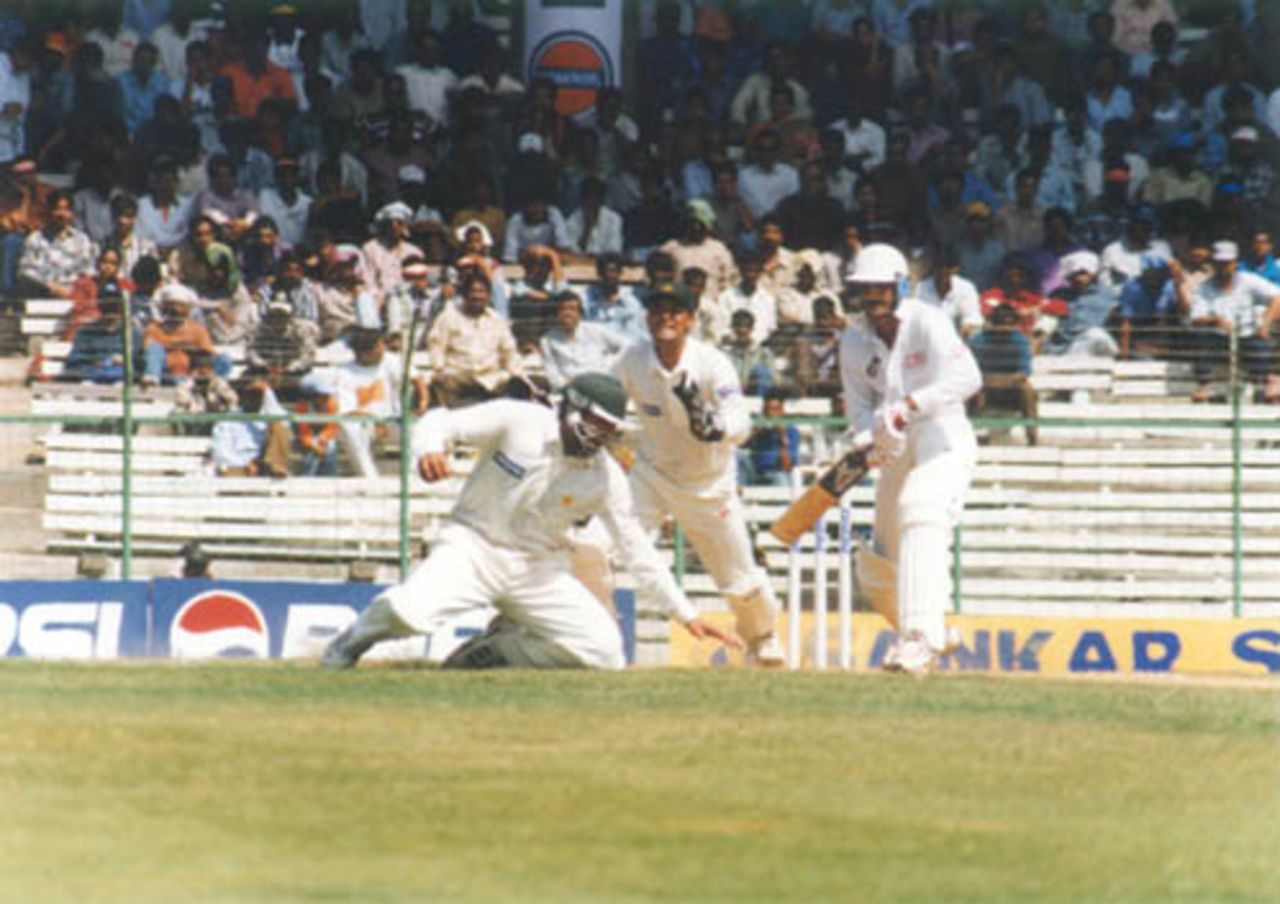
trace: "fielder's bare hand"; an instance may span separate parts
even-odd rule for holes
[[[423,454],[418,460],[418,471],[423,480],[429,483],[435,482],[449,477],[451,473],[447,454],[441,452]]]
[[[697,640],[713,639],[734,650],[740,650],[744,648],[743,640],[732,630],[723,630],[705,622],[698,617],[684,624],[684,628]]]

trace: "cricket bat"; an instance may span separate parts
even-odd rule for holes
[[[862,479],[870,468],[868,457],[872,447],[871,431],[865,431],[854,438],[854,448],[837,461],[811,486],[772,524],[770,531],[777,539],[788,545],[795,543],[805,532],[813,528],[823,513],[838,503],[841,496]]]

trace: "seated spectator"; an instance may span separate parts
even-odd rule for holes
[[[167,157],[154,160],[148,172],[149,192],[139,201],[137,229],[140,236],[155,243],[162,254],[167,254],[182,243],[186,238],[194,207],[194,199],[189,196],[178,194],[178,169],[176,161]]]
[[[218,345],[236,345],[244,343],[255,329],[259,318],[258,307],[243,283],[234,252],[226,245],[215,243],[206,248],[209,264],[209,270],[205,280],[197,289],[198,297],[196,305],[201,312],[213,342]]]
[[[268,303],[261,319],[255,326],[246,343],[245,354],[247,365],[264,375],[274,390],[288,397],[294,395],[302,379],[312,368],[315,357],[315,332],[294,317],[292,305],[282,296],[276,296]]]
[[[383,334],[378,330],[359,328],[351,332],[348,341],[356,360],[340,365],[335,374],[334,387],[339,413],[346,415],[365,415],[386,418],[397,418],[401,412],[403,363],[398,356],[387,354]],[[342,421],[339,425],[339,435],[345,455],[354,473],[363,477],[375,477],[379,474],[374,457],[374,447],[399,436],[399,425],[388,421],[366,422]],[[426,382],[422,377],[413,377],[412,401],[415,418],[425,412],[428,398]]]
[[[326,422],[297,422],[295,431],[298,447],[302,454],[298,472],[300,476],[333,476],[337,474],[337,459],[340,446],[338,421]],[[313,374],[301,381],[299,397],[293,408],[299,415],[337,415],[338,405],[331,379],[322,379]]]
[[[955,248],[943,245],[933,256],[931,275],[916,286],[915,296],[923,302],[937,306],[947,313],[961,336],[965,338],[984,325],[984,318],[979,300],[979,294],[972,282],[960,275],[960,260]]]
[[[148,41],[143,41],[134,48],[130,68],[115,76],[115,86],[125,125],[130,135],[135,136],[142,124],[151,119],[156,102],[159,98],[167,95],[170,89],[168,79],[157,66],[159,55],[157,48]]]
[[[576,253],[594,257],[604,253],[621,253],[623,248],[623,219],[617,212],[604,205],[605,185],[599,178],[589,177],[582,181],[580,193],[581,205],[567,218],[566,229],[569,248]]]
[[[1007,250],[1019,251],[1040,245],[1044,239],[1043,225],[1045,209],[1035,201],[1040,180],[1037,172],[1025,167],[1016,174],[1013,202],[1002,206],[993,216],[994,234]]]
[[[550,324],[553,316],[552,297],[568,288],[558,254],[553,248],[542,246],[530,246],[521,253],[520,262],[524,271],[523,276],[511,285],[510,317],[511,327],[522,351],[531,346],[536,346],[538,338]]]
[[[282,479],[289,475],[290,431],[286,422],[277,420],[223,420],[215,424],[212,433],[212,457],[216,475],[222,476],[263,476]],[[264,375],[250,371],[238,381],[235,389],[239,399],[239,411],[246,414],[283,415],[285,411],[276,398]]]
[[[786,486],[790,484],[792,469],[800,463],[800,437],[798,429],[792,423],[756,427],[738,454],[739,478],[742,485]],[[764,394],[763,413],[764,418],[778,419],[786,416],[785,403],[788,394],[783,390],[775,388]]]
[[[828,296],[819,296],[813,300],[813,323],[805,327],[792,341],[786,352],[792,387],[797,395],[833,397],[841,393],[841,378],[839,370],[839,345],[846,325],[845,318],[838,313],[836,301]]]
[[[966,209],[965,233],[955,246],[962,273],[970,280],[981,293],[995,286],[1001,265],[1006,256],[1006,249],[1002,242],[993,235],[990,208],[983,201],[970,202]]]
[[[970,401],[970,414],[982,417],[992,410],[1016,410],[1022,417],[1034,419],[1038,416],[1038,402],[1036,392],[1030,381],[1032,366],[1031,344],[1019,327],[1022,317],[1011,305],[1003,304],[993,309],[987,319],[986,327],[969,338],[969,343],[983,376],[983,387]],[[1037,445],[1038,429],[1032,425],[1025,428],[1028,445]]]
[[[1238,248],[1235,242],[1215,241],[1212,252],[1213,276],[1204,282],[1189,303],[1189,318],[1193,329],[1192,340],[1195,352],[1194,369],[1199,385],[1192,397],[1193,401],[1207,401],[1210,397],[1210,381],[1213,365],[1224,360],[1233,331],[1237,337],[1242,363],[1261,394],[1273,365],[1274,354],[1270,335],[1273,321],[1280,316],[1280,288],[1255,274],[1240,271],[1238,267]]]
[[[749,145],[755,136],[766,130],[773,130],[778,136],[780,161],[796,169],[817,158],[819,149],[818,135],[808,114],[797,109],[795,100],[796,94],[789,84],[774,84],[768,92],[768,118],[757,123],[748,130],[747,141]]]
[[[70,195],[62,190],[49,193],[47,222],[43,227],[30,233],[25,239],[18,273],[30,293],[60,298],[70,298],[77,276],[94,273],[96,250],[86,233],[75,227]]]
[[[583,301],[573,290],[563,290],[553,297],[556,324],[545,332],[540,341],[540,349],[547,378],[553,390],[561,390],[579,374],[591,372],[610,372],[614,362],[630,343],[630,339],[603,322],[583,322]]]
[[[128,306],[128,291],[132,284],[122,278],[120,268],[121,254],[115,246],[107,246],[100,251],[97,258],[97,269],[93,275],[81,275],[73,284],[71,296],[72,307],[66,316],[64,328],[61,337],[64,341],[72,339],[79,328],[83,325],[97,319],[101,315],[97,300],[103,293],[124,298],[124,303]]]
[[[161,320],[148,324],[143,335],[145,365],[142,386],[153,386],[159,383],[173,384],[190,373],[190,353],[199,350],[215,356],[216,371],[226,373],[231,365],[223,356],[218,354],[207,329],[191,319],[191,311],[196,301],[195,293],[181,285],[169,285],[162,291],[159,301]]]
[[[1046,298],[1037,291],[1038,282],[1025,257],[1016,253],[1007,256],[1001,267],[998,284],[980,295],[980,305],[987,319],[997,306],[1007,305],[1020,315],[1019,328],[1032,343],[1033,350],[1038,352],[1046,337],[1056,329],[1058,321],[1066,312],[1066,304],[1061,300]]]
[[[215,373],[213,356],[206,352],[197,350],[190,354],[191,370],[189,378],[178,383],[173,411],[178,414],[215,414],[235,411],[239,405],[239,399],[235,390],[225,378]],[[175,425],[175,432],[190,435],[211,435],[213,424],[189,424]]]
[[[584,319],[589,322],[605,324],[631,341],[648,338],[645,310],[633,289],[621,283],[622,269],[622,256],[606,254],[596,258],[597,281],[587,287],[584,300]]]
[[[1242,272],[1255,273],[1280,287],[1280,265],[1276,261],[1274,255],[1274,247],[1271,232],[1264,230],[1259,230],[1252,237],[1249,252],[1246,256],[1242,257],[1239,265]]]
[[[413,244],[422,249],[424,257],[430,262],[443,263],[448,259],[452,238],[442,213],[432,205],[425,171],[419,167],[410,165],[401,168],[398,175],[400,199],[412,212],[409,222],[407,239]]]
[[[796,193],[800,188],[799,174],[792,166],[780,162],[780,138],[775,130],[765,129],[756,136],[751,146],[754,162],[740,169],[738,176],[738,190],[752,216],[757,218],[773,211],[782,200]]]
[[[762,267],[759,281],[764,290],[776,298],[779,290],[794,285],[796,273],[794,254],[787,246],[787,237],[777,216],[773,214],[768,214],[757,220],[757,230],[755,249],[760,258]]]
[[[1172,251],[1167,242],[1153,236],[1156,219],[1155,211],[1149,206],[1144,205],[1134,210],[1125,227],[1124,236],[1106,246],[1101,253],[1099,282],[1107,286],[1122,285],[1128,280],[1140,274],[1142,267],[1142,255],[1149,253],[1159,254],[1167,260],[1172,259]]]
[[[418,256],[410,256],[404,260],[402,267],[402,282],[391,290],[384,306],[384,311],[387,328],[385,339],[388,349],[401,354],[409,341],[408,336],[411,327],[413,331],[412,344],[414,348],[423,348],[433,323],[443,309],[445,302],[441,295],[430,287],[429,269],[425,260]]]
[[[1258,128],[1252,125],[1245,125],[1233,130],[1230,135],[1226,164],[1219,173],[1219,183],[1235,183],[1242,187],[1242,203],[1249,208],[1255,217],[1270,216],[1268,206],[1273,200],[1276,175],[1274,166],[1260,147],[1260,134]]]
[[[447,306],[436,320],[428,339],[428,348],[433,376],[430,391],[431,404],[454,407],[498,397],[512,378],[522,376],[523,370],[516,348],[515,340],[508,322],[490,308],[491,288],[489,281],[481,274],[473,272],[463,286],[461,304]]]
[[[287,252],[280,257],[274,277],[258,291],[260,313],[264,313],[268,304],[274,301],[284,301],[289,304],[293,320],[299,328],[311,332],[313,340],[320,336],[320,314],[317,287],[306,274],[302,259],[294,252]]]
[[[1040,277],[1039,291],[1047,296],[1066,283],[1060,265],[1061,258],[1074,251],[1083,250],[1083,245],[1073,234],[1073,221],[1069,212],[1062,208],[1055,207],[1046,211],[1043,218],[1044,236],[1042,243],[1036,247],[1023,252]]]
[[[1208,208],[1213,198],[1213,179],[1198,167],[1196,157],[1198,143],[1194,133],[1188,130],[1175,133],[1168,140],[1164,165],[1154,168],[1141,195],[1145,203],[1160,207],[1182,200],[1193,200]]]
[[[482,273],[490,280],[492,288],[492,308],[504,317],[509,317],[510,289],[502,269],[502,263],[492,253],[495,246],[493,237],[484,223],[478,220],[465,222],[455,229],[454,235],[459,247],[451,264],[445,268],[441,281],[441,294],[446,300],[453,297],[455,287],[462,282],[466,274],[473,271]]]
[[[778,326],[780,330],[788,330],[794,333],[797,329],[812,323],[814,299],[823,294],[818,285],[819,274],[823,272],[823,259],[819,252],[811,248],[794,253],[794,283],[774,292],[777,305]]]
[[[674,259],[676,269],[680,272],[693,267],[699,268],[706,275],[707,291],[714,298],[737,281],[737,271],[732,254],[726,245],[711,234],[717,217],[709,202],[701,199],[687,201],[684,206],[679,237],[663,244],[660,249]]]
[[[1140,275],[1127,281],[1121,288],[1118,316],[1118,356],[1122,359],[1163,357],[1177,346],[1176,337],[1173,332],[1179,324],[1178,302],[1175,282],[1171,275],[1171,267],[1176,267],[1181,274],[1181,267],[1176,260],[1171,261],[1151,252],[1143,257]]]
[[[705,199],[712,209],[709,228],[713,236],[728,247],[736,247],[743,237],[755,232],[755,217],[739,189],[739,174],[733,162],[725,161],[712,168],[713,194]]]
[[[218,227],[213,218],[205,215],[199,215],[193,220],[188,238],[167,254],[167,264],[170,277],[190,287],[194,288],[207,280],[209,267],[206,249],[218,239]]]
[[[1130,124],[1122,120],[1111,120],[1104,124],[1102,136],[1103,146],[1100,154],[1085,164],[1083,187],[1085,200],[1095,206],[1108,186],[1118,182],[1124,185],[1126,203],[1135,204],[1142,196],[1150,175],[1146,156],[1133,151]]]
[[[311,236],[325,234],[340,242],[356,242],[364,238],[366,233],[364,226],[367,220],[365,208],[358,191],[343,184],[341,177],[341,166],[335,161],[327,160],[319,164],[315,177],[316,195],[308,211],[307,227]]]
[[[254,221],[246,240],[241,246],[241,256],[243,263],[242,276],[250,291],[257,292],[272,277],[284,251],[280,243],[277,225],[272,216],[260,216]]]
[[[395,116],[390,119],[385,141],[370,146],[362,153],[361,162],[368,173],[368,203],[373,206],[380,206],[394,201],[398,195],[399,173],[403,167],[414,166],[429,172],[433,167],[432,153],[424,143],[415,140],[413,120],[409,117]]]
[[[292,104],[296,103],[297,93],[292,78],[287,70],[270,61],[268,55],[270,44],[268,36],[259,28],[251,28],[241,43],[242,53],[239,59],[223,66],[219,74],[230,83],[233,106],[235,115],[245,120],[253,120],[262,102],[271,99],[278,99]]]
[[[470,193],[464,197],[462,205],[455,211],[451,221],[455,234],[459,234],[463,229],[473,222],[477,222],[484,227],[489,238],[488,247],[504,247],[507,220],[506,212],[496,201],[496,190],[493,178],[487,174],[475,174],[470,182]]]
[[[721,342],[721,350],[726,354],[736,371],[745,394],[763,396],[775,385],[771,353],[755,338],[755,318],[751,311],[746,309],[736,309],[730,317],[730,334]]]
[[[302,245],[307,234],[309,211],[313,199],[299,189],[300,179],[298,162],[292,157],[282,157],[276,161],[274,169],[275,184],[262,190],[258,195],[257,206],[262,216],[269,217],[276,224],[282,249],[286,250]]]
[[[525,202],[521,208],[508,222],[502,260],[508,263],[516,263],[525,249],[534,246],[543,246],[555,249],[565,249],[571,246],[564,218],[559,209],[548,204],[544,197],[535,193]]]
[[[665,179],[655,164],[646,161],[638,165],[637,181],[639,188],[639,199],[628,208],[621,207],[616,199],[610,206],[624,213],[624,242],[635,258],[646,258],[652,250],[670,241],[679,231],[680,213],[672,203]],[[629,178],[629,173],[623,173],[611,187],[625,185]]]
[[[141,258],[147,256],[158,258],[160,253],[154,243],[140,236],[135,229],[138,207],[136,199],[126,195],[118,195],[112,199],[110,207],[112,218],[112,228],[103,244],[115,246],[119,250],[120,256],[119,269],[121,274],[128,274]]]
[[[324,280],[319,289],[317,298],[320,316],[319,320],[320,330],[319,345],[326,345],[338,339],[351,327],[356,324],[360,312],[358,302],[364,289],[362,256],[359,249],[352,245],[339,245],[325,269]],[[359,325],[373,327],[380,323],[375,306],[373,321],[364,322]]]
[[[398,201],[383,206],[375,216],[376,234],[361,247],[366,269],[365,282],[367,287],[376,294],[380,302],[386,299],[390,292],[403,281],[402,269],[405,260],[411,257],[423,257],[422,249],[407,240],[413,212],[408,205]]]
[[[125,334],[124,299],[120,294],[103,292],[97,297],[98,318],[77,330],[60,379],[67,381],[85,381],[104,384],[120,383],[125,377]],[[143,344],[141,332],[134,327],[130,342],[134,358],[133,373],[142,371],[142,354]]]
[[[738,284],[723,291],[715,303],[730,315],[739,310],[749,310],[753,316],[753,340],[760,345],[766,343],[777,326],[777,300],[759,283],[763,268],[763,262],[758,252],[744,252],[738,260],[740,277]]]
[[[1044,345],[1043,352],[1050,355],[1114,358],[1120,349],[1110,330],[1113,316],[1119,304],[1119,289],[1101,286],[1096,281],[1100,263],[1097,255],[1089,251],[1076,251],[1063,258],[1061,268],[1067,281],[1066,287],[1058,290],[1053,297],[1066,302],[1066,312]]]
[[[6,171],[0,171],[0,232],[3,242],[3,269],[0,273],[0,292],[11,293],[17,285],[20,261],[27,236],[44,225],[48,203],[44,196],[44,189],[36,179],[36,163],[28,158],[19,158],[9,163]]]
[[[160,320],[159,294],[163,280],[163,275],[159,261],[152,257],[144,257],[135,264],[129,275],[133,286],[132,294],[127,299],[129,317],[136,328],[141,332],[152,322]]]

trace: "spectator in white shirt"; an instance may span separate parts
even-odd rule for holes
[[[569,217],[566,224],[566,231],[571,249],[581,254],[595,256],[606,253],[621,253],[623,248],[623,219],[617,212],[604,205],[605,185],[599,178],[588,177],[581,183],[580,194],[581,204]]]
[[[381,304],[394,289],[404,281],[403,270],[404,262],[412,257],[423,257],[423,252],[419,247],[407,240],[412,213],[408,205],[398,201],[384,206],[375,214],[376,235],[365,243],[361,249],[366,265],[366,286],[375,292]]]
[[[729,110],[733,122],[745,127],[768,121],[770,117],[770,93],[775,82],[791,87],[794,101],[794,116],[808,119],[812,114],[808,90],[789,75],[789,64],[788,51],[784,44],[774,43],[765,48],[763,70],[747,77],[733,98]]]
[[[734,312],[740,310],[749,310],[754,318],[752,337],[755,343],[764,344],[777,327],[777,305],[775,297],[760,285],[760,280],[763,270],[764,261],[758,252],[748,250],[739,257],[738,266],[741,278],[738,284],[724,291],[717,301],[719,308],[731,317]]]
[[[281,158],[276,163],[274,170],[275,186],[266,188],[259,194],[258,209],[262,215],[270,217],[276,222],[282,247],[289,249],[297,247],[303,243],[306,234],[311,198],[299,190],[299,163],[294,158]]]
[[[984,326],[984,320],[979,301],[979,294],[973,283],[960,275],[960,261],[955,249],[950,246],[944,246],[935,254],[932,275],[917,285],[915,295],[922,302],[941,308],[949,316],[962,337],[966,337]]]
[[[571,246],[564,218],[559,209],[547,203],[545,198],[534,192],[516,214],[508,221],[502,258],[505,263],[516,263],[522,251],[530,246],[541,245],[561,250],[567,249]]]
[[[763,129],[754,142],[755,162],[739,170],[739,193],[753,216],[760,217],[770,212],[785,198],[799,191],[800,181],[798,172],[789,165],[778,162],[780,146],[778,133],[771,129]]]
[[[1165,240],[1152,237],[1156,219],[1155,210],[1149,206],[1144,205],[1137,208],[1130,217],[1123,237],[1107,245],[1101,253],[1101,270],[1097,281],[1104,287],[1121,286],[1128,280],[1138,277],[1143,271],[1143,256],[1148,253],[1155,253],[1167,260],[1174,260],[1172,250]]]
[[[176,162],[169,158],[158,158],[152,165],[150,175],[150,192],[141,199],[138,212],[137,231],[140,236],[154,242],[162,254],[166,254],[185,240],[194,206],[193,198],[177,194],[178,175]]]
[[[839,131],[844,141],[844,162],[857,172],[869,172],[884,163],[886,155],[886,131],[879,125],[866,117],[863,104],[856,98],[848,102],[845,117],[830,124],[827,128]]]
[[[583,301],[574,291],[561,291],[553,297],[556,324],[548,329],[539,342],[546,375],[553,389],[562,389],[578,374],[590,372],[610,372],[614,362],[630,342],[628,338],[603,322],[583,321]]]
[[[449,108],[450,96],[456,89],[458,82],[456,74],[440,62],[440,41],[438,33],[427,28],[419,36],[415,62],[398,67],[395,71],[405,79],[410,109],[425,113],[434,123],[447,126],[449,121]]]

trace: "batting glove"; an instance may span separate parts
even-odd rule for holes
[[[673,388],[673,392],[688,414],[691,431],[695,438],[703,442],[716,442],[724,438],[725,432],[719,413],[710,408],[699,393],[697,384],[689,378],[687,373],[682,375],[679,383]]]
[[[888,464],[901,456],[905,451],[907,439],[906,430],[910,413],[905,403],[899,402],[883,406],[876,414],[876,423],[873,432],[873,456],[880,465]]]

